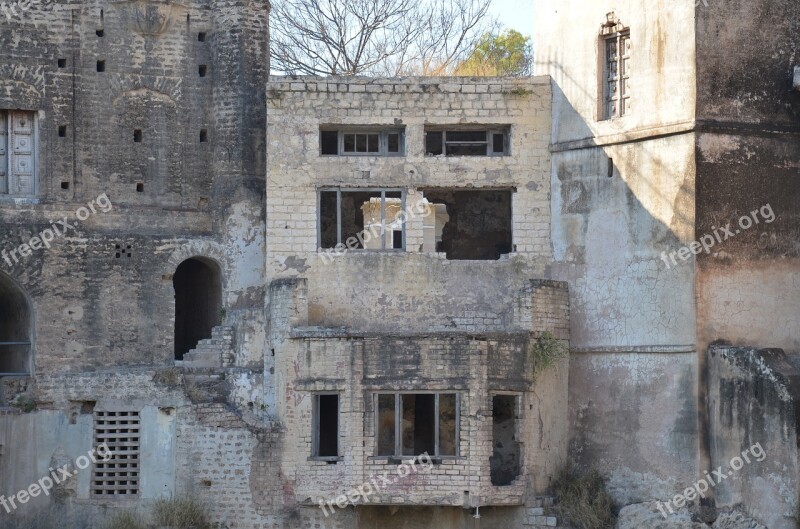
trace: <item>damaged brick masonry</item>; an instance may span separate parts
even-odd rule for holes
[[[211,521],[235,529],[386,527],[567,527],[552,486],[566,463],[601,472],[619,514],[619,529],[663,523],[658,507],[757,442],[767,456],[709,490],[702,502],[672,514],[723,526],[732,518],[774,529],[793,529],[800,496],[797,444],[800,353],[800,182],[800,93],[797,89],[800,3],[784,0],[655,3],[537,0],[535,76],[527,78],[452,78],[269,77],[269,3],[258,0],[31,2],[0,23],[0,257],[19,248],[102,195],[110,203],[21,260],[0,258],[0,495],[10,496],[106,442],[115,457],[91,465],[11,513],[0,512],[0,526],[11,528],[36,515],[96,528],[130,507],[146,514],[157,498],[189,497],[208,507]],[[775,215],[669,268],[661,261],[719,226],[768,204]],[[364,501],[325,514],[319,507],[388,472],[423,460],[431,464],[384,484]]]

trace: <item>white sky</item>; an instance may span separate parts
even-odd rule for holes
[[[491,9],[494,15],[497,16],[503,26],[514,29],[527,36],[533,36],[534,20],[534,0],[493,0]]]

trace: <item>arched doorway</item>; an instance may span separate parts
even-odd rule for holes
[[[27,298],[21,289],[7,276],[0,272],[0,375],[27,375],[31,373],[31,334],[32,330],[31,319],[31,310]]]
[[[178,267],[173,277],[173,283],[175,294],[175,360],[182,360],[185,354],[196,347],[200,340],[211,338],[212,328],[220,324],[222,304],[222,289],[221,272],[217,263],[207,258],[193,257],[182,262]]]

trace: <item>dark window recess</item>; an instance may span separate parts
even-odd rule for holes
[[[207,142],[208,140],[208,134],[207,129],[201,129],[200,132],[200,142]]]
[[[424,453],[435,454],[435,394],[402,394],[401,398],[402,402],[402,420],[403,424],[402,441],[402,455],[416,456]]]
[[[144,184],[142,183],[137,183],[136,186],[136,191],[140,193],[144,192]]]
[[[196,347],[200,340],[211,338],[213,326],[219,326],[222,306],[222,289],[221,272],[216,262],[202,258],[190,258],[180,264],[173,277],[173,285],[175,293],[175,360],[182,360],[185,354]]]
[[[321,147],[321,155],[338,155],[338,131],[321,131],[320,135]]]
[[[490,458],[490,473],[492,486],[503,486],[510,485],[520,474],[520,448],[518,440],[517,397],[512,395],[494,395],[493,400],[492,416],[493,420],[492,432],[493,452]]]
[[[387,136],[387,151],[390,153],[401,153],[401,135],[398,133],[389,133]]]
[[[70,186],[70,182],[66,181],[62,181],[64,182],[61,182],[61,189],[64,190],[68,190]]]
[[[395,451],[395,440],[396,428],[395,413],[396,405],[395,401],[398,396],[394,394],[379,394],[377,398],[378,411],[377,412],[377,432],[378,440],[377,455],[394,455]]]
[[[430,131],[425,133],[426,145],[426,154],[431,155],[439,155],[443,154],[443,131]]]
[[[404,394],[377,394],[377,456],[418,456],[426,453],[431,456],[457,456],[457,395],[452,393],[430,393]],[[399,424],[397,418],[399,412]]]
[[[493,144],[492,146],[494,154],[500,154],[505,153],[505,135],[501,133],[492,133],[492,140]]]
[[[65,68],[67,64],[67,60],[65,59],[59,59],[58,58],[57,63],[58,68]]]
[[[199,32],[197,38],[198,41],[201,42],[205,42],[206,38],[206,33],[204,32]]]
[[[0,272],[0,374],[30,374],[31,340],[31,311],[25,295],[6,275]],[[10,254],[9,259],[16,259],[16,254]]]
[[[399,230],[392,231],[392,249],[403,249],[403,232]]]
[[[365,191],[349,190],[325,190],[320,192],[320,248],[334,248],[340,243],[345,245],[348,249],[371,250],[402,249],[404,225],[397,217],[403,210],[403,193],[399,190],[369,190]]]
[[[143,139],[143,134],[141,129],[134,129],[134,131],[133,138],[135,143],[141,143]]]
[[[434,156],[440,155],[453,156],[501,156],[507,154],[507,130],[456,130],[426,130],[426,154]]]
[[[404,133],[399,130],[381,130],[368,129],[364,130],[320,130],[320,151],[322,155],[339,155],[354,156],[358,155],[371,156],[389,156],[402,155],[404,147]]]
[[[207,71],[207,65],[200,65],[198,69],[199,77],[206,77]]]
[[[446,253],[447,258],[453,260],[496,260],[512,251],[512,190],[468,190],[422,189],[426,199],[433,204],[445,204],[449,218],[442,228],[441,242],[437,243],[437,251]]]
[[[322,394],[316,396],[316,413],[315,422],[316,426],[315,435],[315,450],[313,455],[316,457],[338,457],[339,419],[339,395],[335,394]]]
[[[105,72],[106,64],[107,63],[103,60],[99,60],[98,62],[97,60],[96,68],[97,72]]]
[[[67,129],[68,128],[64,125],[60,125],[58,129],[58,136],[61,137],[66,137]]]

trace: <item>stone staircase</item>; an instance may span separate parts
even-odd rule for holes
[[[234,364],[234,328],[227,326],[217,326],[212,329],[212,337],[208,339],[199,340],[197,347],[185,354],[182,361],[176,361],[176,366],[193,368],[204,367],[228,367]]]
[[[525,509],[527,510],[524,523],[522,527],[526,529],[545,529],[558,527],[556,516],[545,514],[553,509],[553,498],[548,496],[538,497]]]

